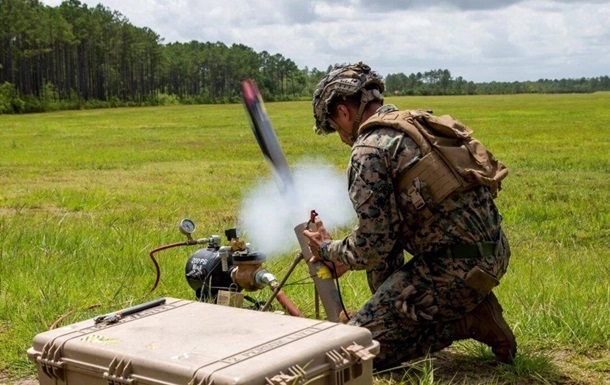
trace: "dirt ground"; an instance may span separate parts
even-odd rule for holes
[[[34,378],[27,378],[21,379],[14,381],[10,381],[6,378],[1,375],[0,376],[0,385],[39,385],[38,379]]]

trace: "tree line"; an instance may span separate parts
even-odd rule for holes
[[[293,61],[281,55],[255,51],[251,48],[241,44],[226,45],[220,42],[163,43],[163,39],[151,29],[135,27],[121,14],[99,4],[95,7],[89,7],[77,0],[67,0],[56,7],[45,6],[37,0],[0,0],[0,112],[29,112],[71,108],[106,107],[129,105],[153,105],[173,103],[211,103],[234,102],[240,100],[240,83],[246,78],[253,78],[268,100],[285,100],[312,94],[317,81],[324,73],[315,69],[299,69]]]
[[[403,73],[390,74],[385,77],[387,92],[396,95],[466,95],[491,94],[551,93],[590,93],[600,91],[610,91],[610,76],[603,76],[591,78],[567,79],[541,79],[536,81],[514,82],[489,82],[477,83],[465,80],[461,77],[453,78],[449,70],[445,69],[438,69],[425,72],[412,73],[408,76]]]
[[[228,46],[221,42],[205,42],[167,43],[153,30],[132,25],[125,16],[100,4],[92,8],[76,0],[66,0],[56,7],[47,6],[36,0],[0,0],[0,113],[38,112],[63,109],[148,105],[239,102],[240,98],[240,83],[247,78],[254,79],[268,101],[309,99],[319,81],[327,72],[316,69],[299,69],[291,59],[264,51],[259,53],[241,43]],[[591,92],[610,89],[608,76],[590,79],[541,80],[537,82],[493,83],[475,83],[459,77],[454,79],[448,69],[408,75],[391,73],[386,78],[388,93],[400,95],[449,95],[495,93],[552,92]]]

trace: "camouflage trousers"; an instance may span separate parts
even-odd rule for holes
[[[373,292],[373,297],[350,319],[349,324],[361,326],[370,330],[374,339],[380,343],[380,354],[375,358],[374,365],[377,370],[395,367],[406,361],[443,349],[452,343],[453,324],[483,301],[489,290],[474,289],[465,283],[467,273],[477,267],[499,279],[505,274],[510,258],[510,250],[506,237],[501,233],[500,240],[489,255],[478,253],[471,255],[455,255],[448,248],[435,253],[416,256],[405,263],[402,251],[394,253],[384,266],[368,273],[369,284]],[[439,311],[431,321],[414,321],[407,317],[395,307],[395,302],[402,290],[413,284],[419,293],[426,292],[432,294]]]

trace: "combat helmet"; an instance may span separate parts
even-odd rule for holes
[[[314,131],[318,134],[328,134],[337,131],[335,125],[330,118],[330,113],[329,109],[333,102],[338,98],[345,98],[362,91],[361,102],[355,124],[354,132],[356,131],[361,119],[364,109],[368,103],[375,100],[383,103],[383,98],[382,94],[385,88],[382,78],[366,64],[360,62],[357,64],[336,64],[322,80],[318,84],[313,96],[313,113],[315,120]]]

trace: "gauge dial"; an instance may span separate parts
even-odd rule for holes
[[[189,219],[184,219],[180,222],[179,229],[183,234],[188,235],[192,234],[195,230],[195,225],[193,221]]]

